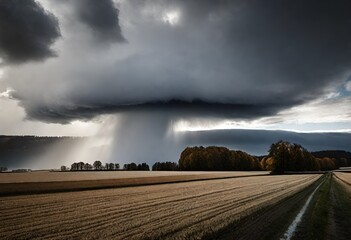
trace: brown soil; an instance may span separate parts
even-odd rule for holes
[[[308,209],[297,229],[292,239],[338,239],[343,240],[350,239],[351,233],[351,196],[350,173],[344,174],[336,173],[325,177],[325,182],[321,185],[325,187],[317,191],[309,205]],[[316,182],[302,190],[296,194],[284,199],[275,205],[269,205],[246,218],[227,227],[220,236],[210,236],[211,239],[280,239],[313,190],[320,182]]]
[[[137,186],[161,184],[208,180],[244,177],[263,176],[262,172],[257,175],[253,173],[243,172],[221,173],[206,173],[202,172],[198,173],[191,173],[187,175],[184,174],[170,173],[175,175],[155,176],[149,176],[147,171],[145,177],[126,177],[111,179],[71,181],[27,182],[22,182],[0,183],[0,196],[6,196],[28,194],[48,193],[59,192],[73,191],[88,190],[110,188],[115,188]],[[73,171],[72,175],[78,175],[81,173],[74,173]],[[46,175],[54,174],[47,171]],[[134,176],[133,171],[130,176]]]
[[[109,189],[60,193],[4,197],[0,197],[0,239],[158,239],[200,239],[215,233],[261,209],[268,205],[273,205],[311,185],[319,179],[319,175],[291,175],[287,176],[264,176],[187,182],[183,183]]]
[[[295,194],[282,200],[276,204],[271,204],[259,210],[248,217],[230,226],[223,231],[221,235],[216,237],[215,239],[225,239],[223,240],[232,239],[242,240],[259,239],[279,239],[285,232],[307,198],[313,191],[320,181],[318,181],[313,184],[301,190]]]
[[[190,171],[96,171],[91,171],[37,171],[21,173],[14,173],[0,172],[0,183],[14,183],[37,182],[52,182],[56,181],[60,182],[65,181],[75,181],[98,180],[120,179],[129,178],[158,177],[177,176],[189,175],[193,175],[224,176],[237,176],[260,175],[266,175],[270,173],[267,171],[233,171],[227,172],[223,171],[219,172]]]

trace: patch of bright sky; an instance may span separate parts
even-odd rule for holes
[[[173,26],[174,25],[178,24],[181,16],[179,15],[181,15],[179,10],[170,10],[172,11],[167,11],[163,13],[162,19],[164,22],[169,24]]]
[[[92,136],[96,134],[100,127],[100,122],[96,121],[73,121],[72,123],[64,125],[60,124],[46,123],[35,121],[26,120],[26,115],[24,109],[18,105],[18,101],[10,97],[12,89],[8,89],[5,91],[0,93],[0,117],[1,121],[0,128],[0,135],[27,135],[50,136]]]
[[[232,129],[273,130],[282,130],[298,132],[351,132],[351,92],[347,90],[349,82],[341,88],[344,88],[326,94],[320,98],[310,102],[284,110],[276,114],[275,116],[265,117],[253,120],[242,120],[238,121],[234,120],[211,121],[193,120],[182,120],[177,122],[173,127],[174,131],[204,131],[209,130]]]

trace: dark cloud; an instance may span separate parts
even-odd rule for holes
[[[26,109],[29,118],[55,122],[67,122],[73,119],[87,119],[105,113],[145,108],[174,109],[180,117],[199,114],[204,117],[251,118],[273,114],[280,110],[318,98],[330,87],[345,81],[345,74],[350,73],[351,57],[351,2],[344,0],[326,1],[281,1],[277,0],[263,1],[258,0],[240,1],[195,1],[176,0],[172,1],[150,0],[141,1],[131,0],[119,2],[120,16],[111,1],[74,1],[80,19],[102,36],[114,33],[122,37],[119,25],[119,19],[125,23],[123,31],[128,37],[129,44],[112,46],[108,52],[91,46],[69,42],[63,45],[62,50],[66,55],[59,59],[54,66],[27,69],[20,73],[11,72],[11,86],[16,92],[16,96]],[[35,71],[35,82],[30,89],[18,79]],[[178,19],[173,25],[163,19],[169,14]],[[72,31],[74,35],[86,34],[75,30],[68,27],[67,32]],[[185,104],[177,104],[176,108],[172,99],[177,99]]]
[[[166,101],[145,102],[140,104],[126,105],[107,105],[109,104],[77,106],[79,105],[69,106],[70,105],[65,106],[61,105],[57,106],[41,106],[37,104],[32,106],[23,105],[27,112],[29,119],[34,119],[50,123],[60,123],[65,124],[76,119],[88,120],[95,117],[97,115],[119,113],[129,114],[131,112],[137,112],[141,113],[154,112],[162,113],[166,116],[171,117],[175,120],[179,118],[189,117],[190,118],[199,117],[222,118],[251,119],[260,116],[268,116],[274,114],[277,110],[283,107],[278,103],[273,106],[238,104],[230,104],[206,102],[199,100],[190,101],[174,100]]]
[[[122,34],[121,28],[119,24],[119,20],[118,16],[120,11],[114,6],[113,0],[80,0],[78,1],[72,1],[75,5],[77,14],[80,21],[81,21],[87,25],[91,28],[98,39],[105,41],[124,42],[125,40]]]
[[[50,47],[60,35],[60,31],[58,21],[53,14],[46,11],[40,4],[33,0],[0,0],[0,56],[6,63],[20,63],[32,60],[36,61],[40,61],[46,58],[56,56],[56,54]]]

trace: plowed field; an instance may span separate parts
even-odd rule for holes
[[[4,197],[0,197],[0,239],[140,239],[150,238],[179,239],[200,238],[219,230],[262,207],[275,204],[280,200],[297,192],[319,179],[320,175],[287,175],[283,176],[260,176],[232,178],[157,185],[97,190],[59,193]]]

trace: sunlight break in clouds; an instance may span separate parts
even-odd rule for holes
[[[181,16],[180,15],[180,11],[178,10],[174,10],[166,12],[163,14],[163,18],[162,18],[164,22],[169,24],[172,25],[176,25],[179,21]]]
[[[351,127],[351,96],[340,97],[340,93],[336,92],[332,92],[325,95],[320,98],[307,103],[284,110],[279,112],[274,116],[265,117],[252,120],[199,120],[180,120],[174,124],[174,129],[176,132],[191,131],[201,131],[227,129],[242,129],[259,130],[263,129],[270,130],[283,130],[297,132],[350,132]]]

